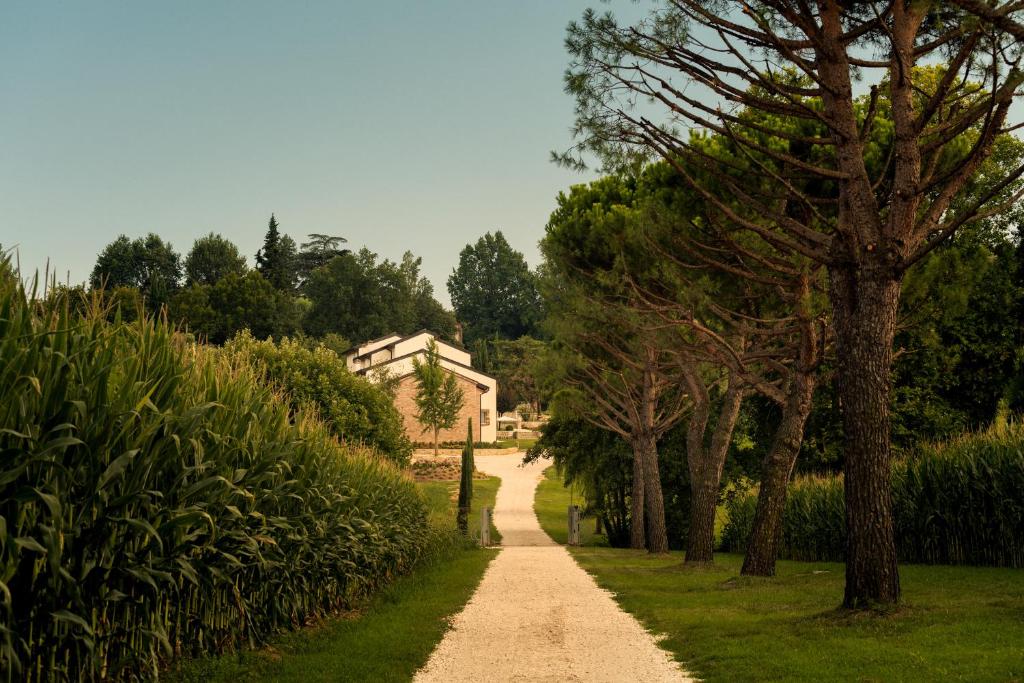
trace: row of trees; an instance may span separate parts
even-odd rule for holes
[[[847,535],[845,606],[896,602],[900,595],[889,486],[892,452],[890,408],[894,355],[906,278],[960,230],[1004,213],[1021,195],[1024,162],[1007,113],[1022,86],[1019,4],[968,1],[896,3],[707,2],[670,0],[633,25],[620,25],[611,14],[587,13],[569,28],[567,90],[575,97],[578,144],[559,160],[577,166],[594,157],[605,170],[636,175],[646,158],[661,157],[666,174],[648,168],[635,187],[597,186],[583,191],[609,195],[598,202],[563,197],[543,247],[552,275],[548,299],[566,358],[566,379],[588,397],[592,418],[630,438],[634,454],[634,499],[633,525],[646,529],[648,548],[663,550],[657,459],[650,444],[676,420],[686,420],[692,503],[687,561],[710,560],[710,533],[725,453],[744,398],[755,394],[777,405],[776,429],[763,464],[762,487],[744,573],[771,574],[785,489],[824,370],[834,371],[835,402],[842,417]]]
[[[165,307],[172,319],[212,342],[222,343],[244,328],[258,337],[304,334],[325,340],[338,351],[350,341],[360,341],[393,332],[406,333],[426,327],[451,340],[455,335],[455,317],[434,298],[432,284],[420,274],[421,259],[407,252],[399,263],[389,261],[364,248],[354,253],[341,247],[345,238],[311,233],[308,241],[298,246],[292,238],[282,233],[275,217],[271,215],[263,245],[255,257],[256,268],[250,269],[235,244],[213,233],[196,240],[184,260],[165,240],[154,234],[132,240],[123,235],[103,248],[89,280],[93,287],[104,286],[119,299],[156,313]],[[121,308],[132,311],[136,306],[126,305]]]

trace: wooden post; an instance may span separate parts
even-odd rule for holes
[[[483,547],[487,547],[491,544],[490,529],[492,509],[488,507],[481,508],[480,533],[480,545]]]
[[[568,509],[568,545],[573,546],[580,546],[580,508],[576,505],[571,505]]]

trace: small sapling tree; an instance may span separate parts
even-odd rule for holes
[[[451,429],[455,424],[464,399],[464,393],[458,385],[454,376],[442,367],[439,353],[435,341],[431,340],[428,345],[425,358],[422,362],[419,358],[413,358],[413,373],[417,383],[417,392],[415,398],[417,409],[417,419],[426,431],[431,430],[433,434],[434,455],[438,455],[438,436],[440,429]]]

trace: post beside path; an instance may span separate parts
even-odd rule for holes
[[[572,505],[568,507],[568,545],[573,546],[580,546],[580,508],[576,505]]]
[[[488,507],[481,508],[480,531],[480,545],[483,547],[487,547],[491,545],[491,538],[490,529],[492,517],[492,508]]]

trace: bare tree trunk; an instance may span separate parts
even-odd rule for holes
[[[893,528],[891,490],[891,455],[889,406],[891,382],[892,347],[900,292],[900,280],[881,263],[856,270],[834,269],[829,275],[838,357],[838,392],[844,423],[845,490],[847,537],[845,607],[862,608],[874,603],[893,604],[899,600],[900,588]]]
[[[435,427],[433,436],[434,446],[434,456],[438,456],[439,452],[438,443],[439,430]]]
[[[761,485],[752,530],[741,571],[742,575],[774,577],[781,535],[788,483],[802,443],[804,427],[812,406],[815,378],[813,374],[796,373],[770,450],[764,459]]]
[[[633,465],[633,477],[631,491],[630,547],[634,549],[644,549],[646,545],[645,522],[645,487],[644,464],[642,456],[634,450]]]
[[[688,456],[691,481],[691,511],[685,563],[689,565],[713,563],[714,533],[719,488],[725,460],[743,397],[743,392],[731,382],[723,400],[710,447],[703,448],[703,429],[697,434],[695,428],[688,436]]]
[[[656,441],[652,435],[643,435],[639,440],[634,452],[642,455],[644,466],[644,479],[647,537],[646,547],[650,553],[668,553],[668,544],[663,495],[660,479]]]

